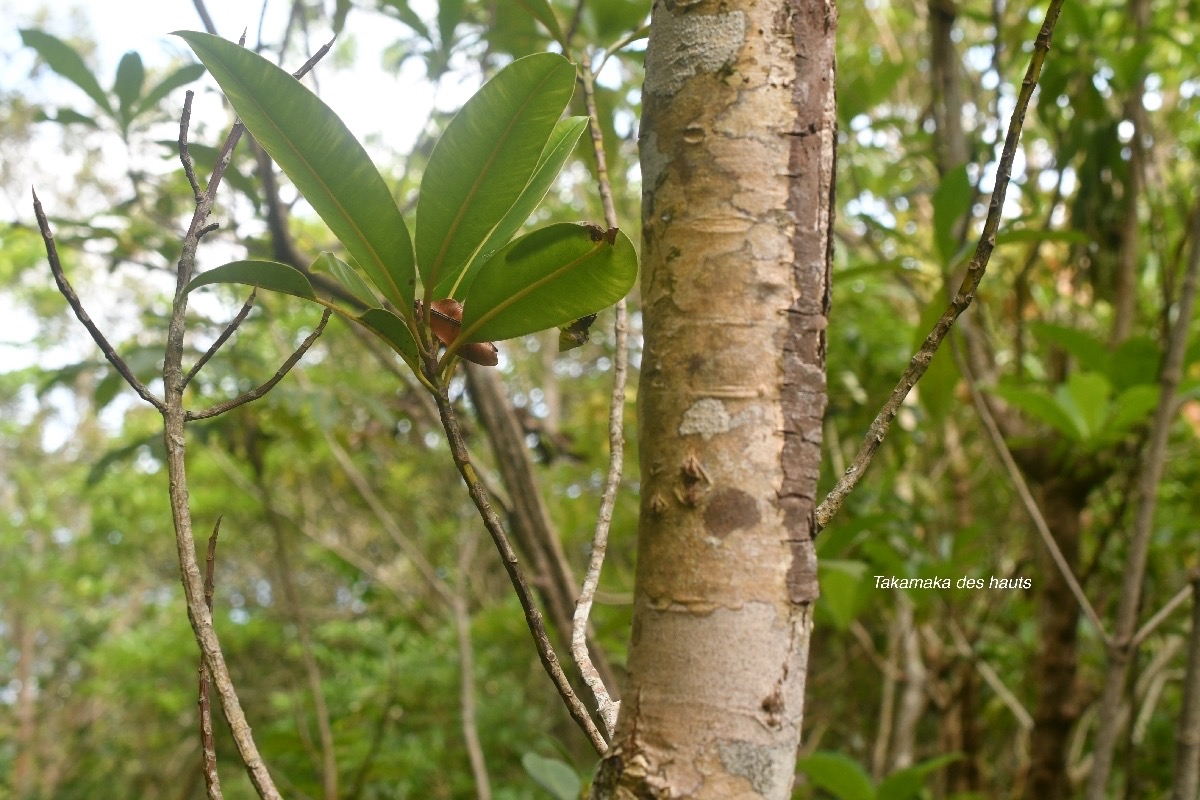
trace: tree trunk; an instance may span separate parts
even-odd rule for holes
[[[593,797],[789,798],[802,716],[813,602],[817,591],[812,519],[825,403],[824,332],[829,302],[833,170],[836,133],[834,90],[835,6],[820,0],[763,3],[656,0],[647,55],[641,147],[644,237],[642,287],[645,345],[639,393],[641,507],[633,631],[618,731],[593,786]]]

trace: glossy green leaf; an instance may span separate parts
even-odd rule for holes
[[[197,80],[205,74],[206,68],[201,64],[196,63],[180,67],[155,85],[142,97],[132,115],[134,118],[155,107],[161,102],[173,91]]]
[[[314,270],[325,271],[332,275],[337,282],[364,305],[369,308],[379,306],[379,301],[370,287],[362,278],[355,269],[331,253],[323,251],[313,265]]]
[[[959,247],[958,227],[963,216],[969,211],[973,195],[973,189],[968,178],[966,164],[949,171],[943,178],[932,198],[933,212],[933,222],[936,251],[944,267],[951,267]]]
[[[522,763],[529,776],[557,800],[578,800],[582,789],[582,783],[572,767],[561,760],[544,757],[532,752],[527,752],[522,757]]]
[[[198,275],[188,285],[184,291],[190,292],[201,286],[213,284],[239,284],[248,285],[312,300],[316,297],[306,276],[298,270],[286,264],[262,260],[242,260],[228,263]]]
[[[537,208],[554,182],[587,126],[587,117],[572,117],[560,121],[556,124],[532,178],[508,212],[493,229],[468,266],[457,278],[454,285],[436,293],[438,297],[454,297],[461,300],[479,268],[497,250],[507,244]]]
[[[108,97],[80,55],[69,45],[56,37],[36,29],[22,29],[20,32],[24,45],[34,49],[50,68],[63,77],[75,84],[111,116],[112,110]]]
[[[575,70],[564,57],[548,52],[522,58],[508,65],[479,90],[455,116],[433,150],[422,180],[417,209],[416,253],[418,267],[427,286],[436,287],[432,295],[444,298],[458,275],[474,257],[497,224],[505,217],[530,181],[556,123],[574,91]]]
[[[383,295],[405,313],[410,313],[415,289],[411,239],[400,213],[385,182],[359,142],[326,104],[284,71],[259,56],[221,38],[198,32],[178,32],[212,73],[248,129],[286,173]]]
[[[637,259],[632,243],[623,233],[616,232],[615,244],[609,244],[597,228],[570,223],[561,223],[540,229],[518,239],[504,248],[482,266],[466,294],[462,324],[464,341],[495,341],[508,339],[565,324],[609,306],[626,295],[636,279]]]
[[[797,768],[806,774],[811,783],[829,793],[840,800],[874,800],[876,793],[869,777],[861,765],[852,759],[839,753],[819,751],[798,760]]]
[[[354,318],[358,322],[378,335],[415,370],[419,361],[416,343],[404,320],[386,309],[373,308]]]
[[[128,51],[122,58],[118,66],[113,87],[113,91],[119,102],[120,117],[123,125],[127,125],[132,116],[134,105],[141,95],[145,79],[145,70],[140,55],[134,51]]]

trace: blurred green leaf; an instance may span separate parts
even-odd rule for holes
[[[95,76],[78,53],[64,41],[37,29],[22,29],[20,32],[23,43],[36,51],[52,70],[76,85],[111,116],[113,111],[108,97],[99,84]]]
[[[866,562],[822,559],[818,563],[818,575],[820,594],[818,601],[829,613],[836,627],[844,632],[861,612],[867,594],[863,591],[864,580],[869,568]]]
[[[154,108],[173,91],[197,80],[204,75],[207,70],[203,65],[198,63],[183,66],[171,73],[153,87],[142,97],[132,115],[134,118]]]
[[[543,757],[533,752],[526,752],[521,759],[522,764],[532,779],[558,800],[578,800],[582,790],[582,784],[574,770],[567,764],[557,759]]]
[[[1060,404],[1043,389],[1031,389],[1009,386],[996,386],[988,390],[1006,402],[1034,419],[1055,429],[1072,441],[1082,441],[1086,436],[1086,431],[1081,428],[1079,420],[1066,411]]]
[[[935,248],[944,268],[952,267],[959,248],[959,237],[957,229],[963,217],[969,212],[974,191],[967,174],[967,165],[964,164],[947,172],[934,194],[932,199]]]
[[[1042,322],[1032,322],[1029,326],[1030,331],[1041,341],[1060,347],[1075,358],[1081,368],[1088,371],[1104,371],[1108,367],[1110,356],[1105,343],[1087,331],[1068,326]]]
[[[129,122],[132,118],[134,105],[141,95],[145,79],[145,70],[140,56],[135,50],[125,53],[118,65],[113,87],[113,91],[119,102],[119,116],[123,129],[127,127]]]
[[[879,784],[877,796],[878,800],[917,800],[924,796],[923,791],[928,776],[945,765],[961,759],[960,754],[949,754],[930,759],[892,773]]]
[[[848,757],[837,753],[819,751],[799,760],[796,767],[806,775],[812,784],[830,793],[840,800],[874,800],[877,796],[869,776],[859,763]]]
[[[556,16],[547,0],[515,0],[516,4],[522,8],[527,14],[542,24],[553,38],[560,44],[564,42],[564,36]]]
[[[1074,372],[1069,377],[1066,383],[1056,388],[1055,396],[1062,408],[1075,419],[1083,434],[1082,439],[1087,442],[1101,435],[1105,419],[1107,415],[1112,388],[1110,383],[1103,374],[1095,372]]]

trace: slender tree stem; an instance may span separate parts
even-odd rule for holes
[[[994,247],[1012,167],[1025,117],[1044,62],[1064,0],[1051,0],[1041,29],[1036,39],[1028,68],[1009,125],[1001,157],[996,170],[996,181],[984,226],[966,273],[957,293],[913,357],[890,396],[873,421],[852,463],[815,511],[816,531],[823,529],[840,509],[846,498],[862,478],[887,434],[891,424],[908,394],[927,370],[936,352],[959,316],[970,306],[986,270]]]

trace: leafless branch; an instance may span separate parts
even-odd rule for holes
[[[473,530],[467,528],[462,532],[454,594],[451,603],[457,634],[460,670],[460,704],[464,739],[474,779],[477,800],[491,800],[490,782],[483,750],[479,739],[475,701],[473,658],[467,590],[467,575],[474,555],[476,537]]]
[[[199,660],[199,706],[202,752],[202,771],[209,800],[223,800],[216,763],[216,756],[211,713],[210,696],[211,674],[202,654]],[[208,541],[204,585],[204,599],[206,605],[211,615],[215,586],[215,556],[218,535],[222,517],[218,517],[211,535]]]
[[[106,358],[139,396],[162,413],[164,409],[164,402],[148,390],[114,349],[87,313],[70,283],[64,273],[48,221],[35,191],[33,191],[33,203],[35,214],[46,249],[51,270],[59,290],[85,328],[99,347]]]
[[[191,110],[194,94],[193,90],[186,90],[185,99],[180,124],[178,143],[180,158],[185,174],[192,188],[194,201],[200,202],[202,193],[195,173],[194,162],[188,149],[188,134],[190,126]]]
[[[971,304],[985,272],[994,247],[1012,167],[1025,116],[1040,74],[1064,0],[1051,0],[1047,9],[1045,20],[1035,42],[1028,69],[1022,84],[1009,125],[1001,157],[996,169],[996,181],[984,226],[972,258],[957,293],[913,357],[888,400],[874,419],[854,460],[815,512],[815,530],[819,531],[827,525],[865,473],[907,395],[927,370],[934,355],[956,320]]]
[[[1144,623],[1132,640],[1131,646],[1136,649],[1180,606],[1193,596],[1193,583],[1182,588],[1148,620]]]
[[[184,378],[184,386],[188,385],[195,376],[229,338],[246,318],[251,310],[255,301],[257,288],[254,288],[240,310],[204,354],[198,360]]]
[[[628,338],[625,302],[623,298],[616,304],[614,374],[609,413],[609,464],[593,537],[589,563],[574,612],[571,640],[572,654],[585,683],[594,696],[599,714],[610,738],[615,732],[620,702],[613,701],[599,673],[593,664],[587,646],[587,632],[589,617],[605,556],[617,491],[620,485],[623,467],[625,390],[628,358]],[[607,228],[616,228],[617,222],[603,144],[603,139],[595,104],[594,80],[588,55],[585,49],[580,58],[580,72],[595,155],[599,190],[604,209]]]
[[[1107,784],[1119,731],[1117,714],[1130,662],[1135,652],[1135,636],[1159,487],[1165,469],[1167,445],[1172,425],[1177,415],[1176,394],[1181,378],[1200,275],[1200,203],[1192,209],[1188,235],[1191,241],[1190,257],[1178,300],[1177,314],[1169,336],[1159,378],[1160,394],[1157,408],[1152,422],[1150,438],[1144,454],[1138,482],[1138,503],[1125,561],[1124,578],[1113,638],[1108,643],[1108,668],[1099,706],[1099,718],[1094,750],[1094,760],[1086,795],[1089,800],[1102,800],[1107,792]]]
[[[235,398],[216,405],[200,412],[185,411],[185,420],[192,421],[214,417],[262,397],[278,384],[303,356],[322,333],[332,313],[330,309],[326,308],[318,325],[269,380],[260,386]]]
[[[1193,599],[1191,626],[1188,642],[1188,655],[1184,681],[1184,690],[1179,722],[1176,728],[1176,748],[1172,800],[1194,800],[1200,788],[1200,600],[1200,570],[1193,570],[1190,579],[1190,588]]]
[[[489,502],[485,489],[471,461],[444,383],[438,382],[435,398],[454,462],[467,486],[470,495],[502,559],[504,566],[520,602],[542,664],[566,705],[569,712],[599,754],[606,752],[608,745],[570,685],[548,637],[541,612],[538,608],[517,557],[501,521]],[[431,381],[437,381],[437,364],[434,356],[428,353],[427,374]]]

